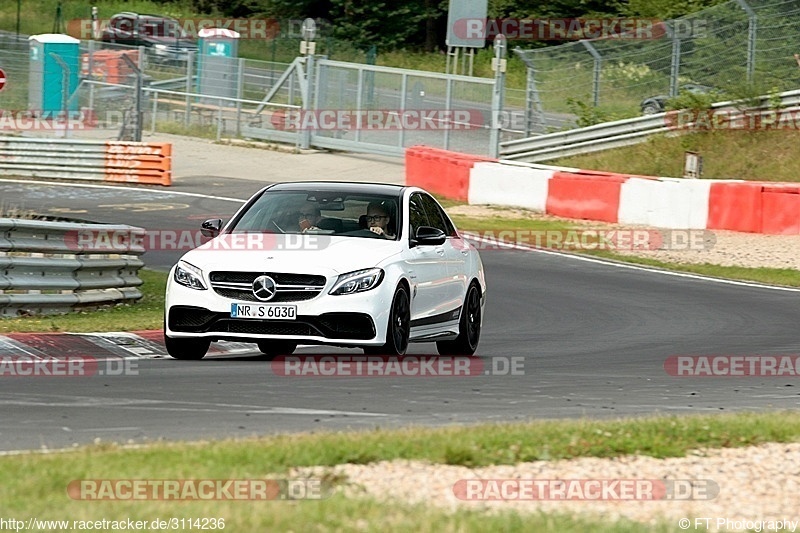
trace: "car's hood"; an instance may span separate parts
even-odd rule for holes
[[[234,271],[276,271],[315,274],[339,274],[376,266],[386,259],[400,252],[402,247],[401,242],[374,238],[335,237],[316,235],[257,234],[223,234],[184,255],[182,259],[208,272],[221,270]]]

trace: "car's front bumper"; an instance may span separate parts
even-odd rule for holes
[[[206,338],[212,340],[236,340],[244,342],[254,342],[262,340],[281,340],[307,344],[324,344],[346,346],[360,346],[381,345],[385,342],[389,311],[395,287],[385,279],[374,289],[356,294],[333,296],[328,294],[335,280],[330,277],[321,293],[313,299],[279,303],[297,306],[297,315],[295,320],[244,319],[231,317],[231,304],[236,303],[251,305],[266,304],[271,302],[254,302],[228,298],[216,293],[214,289],[200,290],[191,289],[174,282],[171,272],[168,284],[165,312],[166,316],[166,334],[173,338]]]

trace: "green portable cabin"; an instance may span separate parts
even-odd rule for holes
[[[70,98],[75,92],[78,86],[80,63],[79,40],[64,34],[40,34],[29,37],[30,52],[29,73],[29,109],[45,117],[55,115],[63,111],[77,111],[79,106],[78,98]]]

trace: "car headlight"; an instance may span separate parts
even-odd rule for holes
[[[174,275],[174,282],[192,289],[201,290],[206,290],[207,288],[203,281],[203,274],[202,270],[181,260],[176,267]]]
[[[162,51],[167,50],[167,46],[163,44],[157,44],[153,47],[157,50],[161,50]]]
[[[329,294],[334,295],[340,295],[351,294],[370,290],[378,286],[382,280],[384,273],[382,269],[378,268],[370,268],[356,271],[340,275]]]

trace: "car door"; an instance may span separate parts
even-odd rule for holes
[[[457,309],[462,305],[466,292],[466,263],[469,247],[458,235],[454,226],[447,216],[443,209],[434,198],[424,193],[422,200],[430,225],[443,231],[448,236],[442,247],[447,269],[447,278],[445,294],[445,299],[441,302],[442,310],[447,311]]]
[[[407,262],[407,268],[412,285],[411,290],[411,315],[412,325],[424,325],[436,320],[435,316],[442,312],[442,302],[447,301],[447,294],[448,272],[444,246],[424,245],[416,244],[414,237],[419,226],[431,226],[424,206],[423,194],[414,191],[409,198],[409,215],[407,221],[409,240],[409,246]]]

